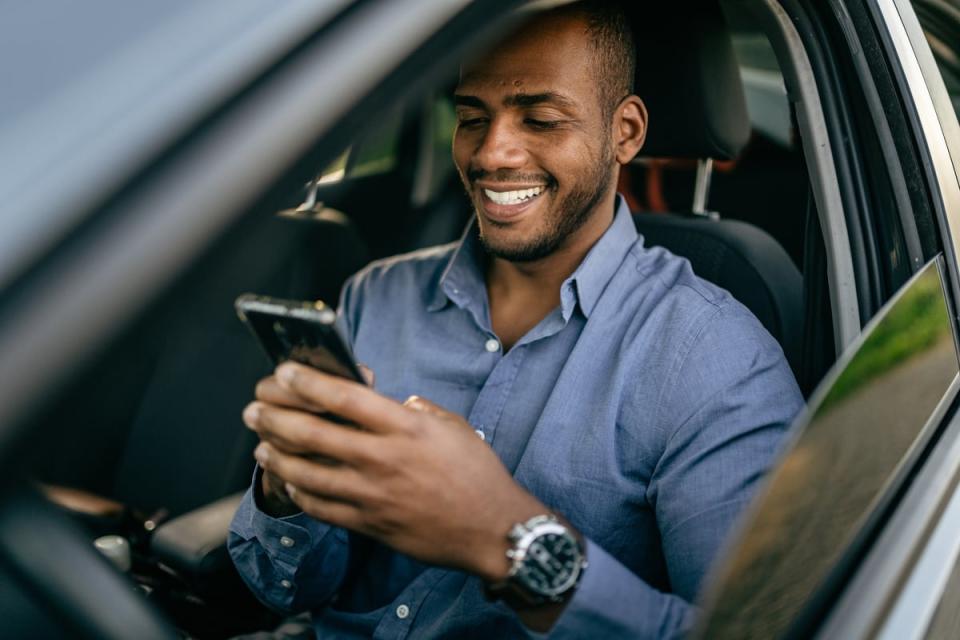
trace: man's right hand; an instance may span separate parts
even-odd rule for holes
[[[290,498],[284,486],[284,481],[272,473],[262,470],[260,480],[260,499],[257,506],[268,515],[277,518],[298,514],[301,510]],[[291,394],[278,385],[274,377],[271,376],[263,379],[257,384],[255,394],[257,398],[268,398],[271,404],[297,409],[306,409],[320,414],[323,409],[314,407],[304,407],[302,399]],[[243,413],[243,419],[248,428],[252,428],[256,420],[257,405],[253,403],[246,407]],[[301,454],[305,452],[297,450],[289,444],[261,436],[261,441],[267,441],[272,445],[288,453]]]
[[[258,500],[258,505],[267,515],[277,518],[294,515],[302,511],[291,499],[286,490],[284,481],[274,474],[264,470],[261,474],[260,489],[262,500]],[[303,398],[286,390],[278,384],[274,376],[269,376],[258,383],[255,390],[255,395],[258,400],[278,406],[320,414],[324,413],[324,408],[305,404]],[[287,453],[301,455],[307,453],[288,443],[273,438],[260,436],[262,440]],[[244,409],[243,416],[245,424],[252,429],[256,419],[257,403],[252,403]],[[370,369],[362,365],[358,365],[368,384],[374,386],[374,374]]]

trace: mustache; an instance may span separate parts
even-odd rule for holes
[[[490,182],[501,182],[544,183],[548,188],[555,185],[556,181],[551,175],[544,173],[525,173],[512,171],[500,170],[493,172],[475,168],[471,168],[466,172],[466,176],[469,182],[474,182],[481,179],[484,179]]]

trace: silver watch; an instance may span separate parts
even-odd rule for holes
[[[587,565],[583,545],[568,527],[561,523],[554,514],[535,516],[524,523],[515,524],[507,536],[513,546],[506,554],[511,563],[507,583],[519,588],[519,595],[530,604],[539,604],[545,602],[559,602],[575,587]]]

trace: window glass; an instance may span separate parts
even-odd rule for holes
[[[893,494],[903,486],[904,479],[936,425],[939,408],[958,372],[958,361],[937,257],[912,279],[866,329],[863,337],[827,378],[811,400],[807,411],[794,426],[794,441],[778,464],[744,524],[742,536],[731,549],[707,599],[701,637],[806,637],[811,630],[797,627],[805,619],[818,619],[817,603],[830,602]]]
[[[349,162],[348,177],[362,177],[389,172],[396,166],[398,145],[402,123],[402,116],[398,113],[386,118],[370,135],[355,146],[354,153]]]
[[[745,96],[753,130],[764,135],[772,141],[785,148],[792,148],[794,140],[789,102],[783,78],[778,66],[774,50],[766,36],[760,33],[740,31],[733,34],[732,39],[735,53],[739,63]]]
[[[347,178],[358,178],[390,172],[396,166],[399,141],[402,123],[401,113],[396,113],[387,117],[366,136],[346,150],[320,172],[319,182],[322,186],[340,182]]]
[[[438,153],[450,157],[453,138],[457,120],[452,97],[446,94],[441,94],[436,96],[433,106],[433,119],[435,148]]]
[[[956,112],[960,116],[960,4],[953,4],[939,0],[914,0],[913,6],[935,59]]]
[[[345,175],[346,165],[351,148],[348,148],[328,165],[319,175],[318,183],[323,185],[337,183],[342,181]]]

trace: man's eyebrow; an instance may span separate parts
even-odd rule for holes
[[[535,94],[529,94],[521,93],[510,95],[503,100],[504,106],[513,107],[528,107],[543,104],[553,104],[562,107],[570,108],[575,106],[574,102],[561,94],[549,91]],[[459,94],[454,94],[454,101],[455,105],[460,106],[483,108],[487,106],[483,101],[475,96]]]
[[[504,106],[515,106],[524,107],[535,106],[541,104],[553,104],[562,107],[571,107],[575,106],[574,102],[561,94],[550,91],[536,94],[526,94],[522,93],[511,95],[504,99]]]

